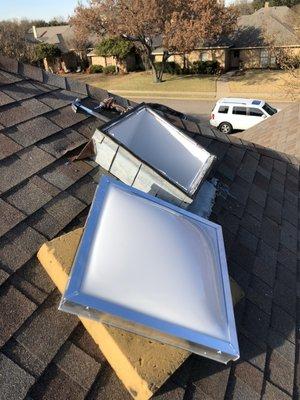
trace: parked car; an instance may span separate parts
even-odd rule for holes
[[[229,134],[234,130],[245,130],[255,125],[278,112],[279,110],[271,106],[263,100],[236,98],[225,98],[218,100],[212,112],[210,120],[211,125],[218,128],[223,133]]]

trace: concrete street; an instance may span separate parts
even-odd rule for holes
[[[164,99],[160,98],[158,99],[154,99],[144,98],[146,99],[138,98],[132,98],[133,101],[140,102],[144,101],[147,102],[160,103],[187,114],[196,118],[202,122],[209,124],[209,120],[210,114],[217,100],[190,100]],[[274,107],[282,109],[293,103],[291,102],[287,102],[267,101]]]

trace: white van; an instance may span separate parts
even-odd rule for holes
[[[255,125],[279,111],[271,106],[263,100],[236,98],[224,98],[219,100],[218,100],[212,112],[210,120],[211,125],[218,128],[223,133],[229,134],[234,130],[245,130]]]

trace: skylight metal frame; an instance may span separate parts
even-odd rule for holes
[[[196,353],[223,363],[239,358],[239,349],[236,332],[231,293],[221,226],[185,210],[126,185],[107,176],[103,176],[97,190],[89,214],[81,241],[79,245],[67,287],[60,304],[59,309],[66,312],[92,319],[156,340]],[[95,233],[98,226],[97,217],[104,203],[110,185],[115,185],[123,190],[171,210],[198,223],[204,224],[215,232],[217,238],[218,256],[218,262],[222,282],[223,296],[226,312],[228,331],[228,340],[223,340],[179,326],[173,323],[163,321],[145,314],[81,292],[81,287],[84,277],[86,261],[89,256],[91,238]]]
[[[149,167],[167,181],[173,185],[187,196],[192,199],[195,197],[202,183],[208,175],[217,157],[210,153],[204,148],[187,135],[184,131],[171,123],[158,112],[153,109],[145,103],[141,103],[129,110],[125,113],[102,125],[99,129],[102,133],[108,136],[112,140],[125,149],[136,158]],[[171,178],[163,171],[159,169],[144,159],[121,141],[109,132],[109,129],[112,128],[142,109],[146,109],[150,113],[162,123],[168,125],[178,135],[185,138],[189,142],[194,144],[196,147],[200,148],[209,155],[206,162],[204,163],[202,168],[195,177],[192,187],[194,188],[189,191],[178,182]]]

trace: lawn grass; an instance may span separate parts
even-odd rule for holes
[[[274,70],[250,70],[245,72],[245,74],[240,76],[233,76],[228,83],[231,92],[239,93],[272,93],[276,92],[279,93],[284,92],[288,82],[290,82],[293,80],[288,73],[284,71]],[[300,70],[299,72],[299,80],[300,78]]]
[[[190,94],[200,92],[216,92],[216,76],[198,75],[173,75],[165,74],[163,83],[154,83],[151,72],[135,72],[124,75],[84,74],[73,74],[73,77],[94,86],[118,93],[131,92],[140,92],[142,96],[144,93],[165,95],[177,93],[179,95],[182,93]]]

